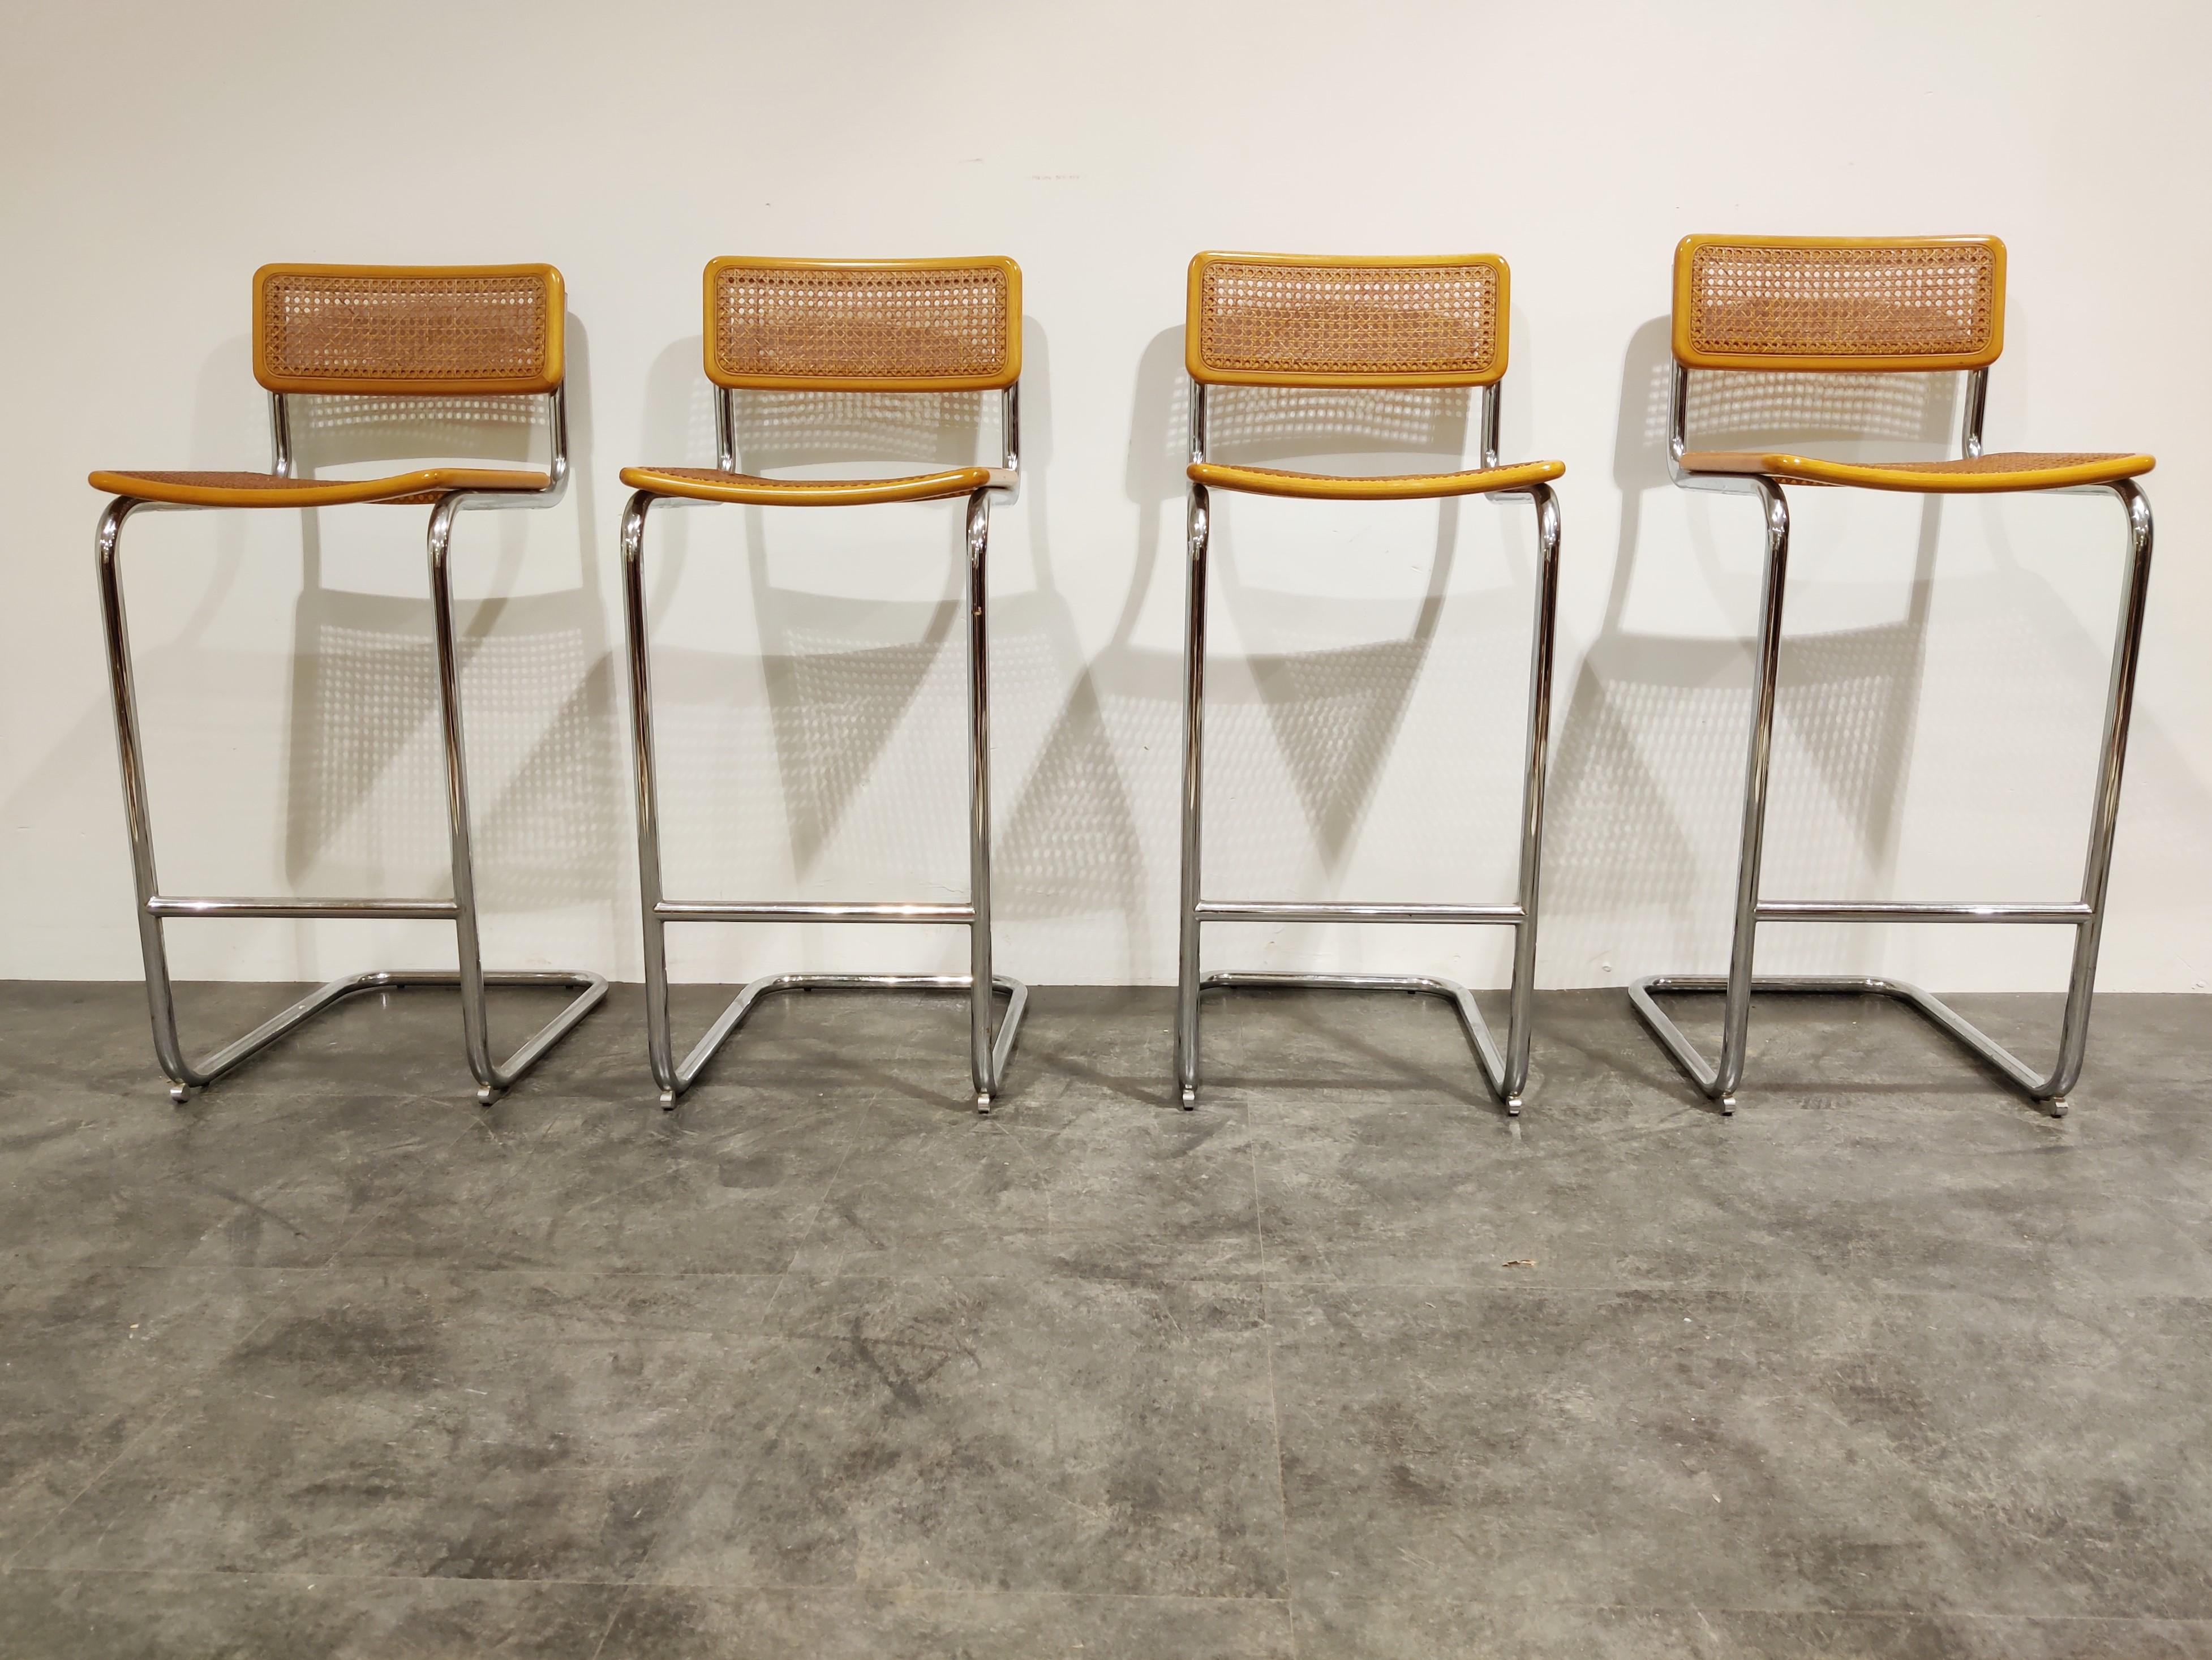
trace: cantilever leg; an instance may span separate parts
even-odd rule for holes
[[[978,1113],[988,1114],[1000,1078],[993,1048],[992,1018],[993,960],[988,674],[987,570],[991,491],[979,489],[969,496],[966,514],[966,593],[969,620],[967,647],[969,676],[969,721],[970,960],[969,987],[971,1071]]]
[[[1206,486],[1194,483],[1188,489],[1188,587],[1185,648],[1184,745],[1182,793],[1182,854],[1176,1061],[1181,1104],[1185,1110],[1194,1109],[1199,1077],[1199,998],[1200,985],[1202,791],[1206,586],[1206,561],[1210,529],[1210,493]]]
[[[1208,495],[1204,486],[1191,486],[1189,513],[1189,591],[1186,639],[1182,874],[1176,1037],[1177,1077],[1182,1106],[1194,1108],[1199,1079],[1199,1014],[1202,990],[1244,988],[1386,991],[1431,994],[1453,1004],[1486,1082],[1512,1116],[1522,1110],[1528,1072],[1560,541],[1560,516],[1555,493],[1540,483],[1509,494],[1528,496],[1536,510],[1540,555],[1531,652],[1517,901],[1480,920],[1510,922],[1516,930],[1506,1043],[1501,1052],[1468,990],[1456,982],[1435,976],[1228,970],[1200,975],[1200,932],[1208,915],[1243,907],[1207,907],[1201,899],[1202,738]],[[1423,920],[1419,914],[1432,909],[1439,920],[1469,920],[1463,907],[1387,906],[1394,921]],[[1375,908],[1323,906],[1297,909],[1354,920]]]
[[[679,1095],[689,1089],[717,1052],[767,997],[790,991],[893,990],[897,991],[957,992],[975,1001],[969,976],[783,973],[763,976],[749,982],[713,1022],[682,1061],[672,1068],[673,1085],[663,1087],[660,1101],[664,1108],[673,1108]],[[1024,982],[1002,976],[989,983],[983,1000],[987,1006],[992,993],[1004,994],[1009,999],[1006,1015],[1000,1022],[988,1061],[994,1076],[1002,1076],[1027,1007],[1028,988]],[[977,1110],[988,1115],[988,1102]]]
[[[465,499],[457,494],[442,496],[432,512],[427,538],[436,646],[441,726],[447,787],[451,855],[465,1042],[471,1069],[478,1081],[478,1100],[488,1104],[526,1073],[546,1051],[605,999],[607,985],[600,976],[583,975],[570,981],[584,987],[579,995],[500,1064],[492,1060],[485,993],[487,978],[482,968],[449,556],[453,526]]]
[[[647,622],[642,578],[643,541],[647,519],[654,498],[648,491],[638,490],[625,505],[620,532],[628,664],[630,682],[635,797],[639,855],[648,1058],[664,1107],[671,1107],[690,1080],[679,1074],[674,1059],[670,1018],[658,818],[658,794],[647,644]]]
[[[1518,900],[1521,917],[1516,928],[1509,1017],[1508,1049],[1503,1074],[1493,1085],[1510,1112],[1518,1113],[1527,1081],[1531,1047],[1544,815],[1561,532],[1558,499],[1548,485],[1538,483],[1527,492],[1536,512],[1539,548],[1527,727]]]
[[[992,975],[986,586],[989,492],[980,489],[969,499],[966,529],[969,672],[971,901],[963,908],[882,905],[794,907],[823,920],[916,920],[965,921],[970,930],[970,974],[964,976],[819,974],[794,973],[764,976],[744,986],[680,1062],[676,1058],[669,1003],[665,931],[670,919],[684,913],[665,897],[659,853],[658,788],[643,562],[645,527],[655,496],[641,489],[626,503],[621,531],[645,966],[648,1058],[662,1107],[672,1110],[716,1053],[767,996],[791,990],[838,989],[960,991],[969,1000],[971,1071],[978,1113],[989,1113],[1025,1012],[1029,988],[1019,981]],[[991,1015],[994,991],[1010,999],[994,1037]],[[775,907],[709,907],[712,911],[771,912]],[[927,917],[890,914],[926,910]]]
[[[340,1000],[359,994],[421,988],[459,988],[463,977],[454,970],[371,970],[339,976],[325,983],[244,1035],[198,1062],[180,1062],[173,1071],[165,1059],[164,1069],[172,1079],[171,1098],[179,1104]],[[606,982],[586,971],[501,971],[483,976],[483,984],[495,988],[568,987],[582,994],[570,1006],[580,1016],[605,995]],[[542,1033],[507,1065],[510,1080],[520,1075],[574,1019],[556,1022],[550,1037]],[[181,1043],[172,1009],[165,1019],[156,1016],[157,1052],[165,1038],[168,1050],[181,1056]],[[171,989],[164,978],[158,997],[163,1005],[169,1004]],[[479,1098],[489,1104],[491,1096],[480,1091]]]
[[[1726,994],[1721,1055],[1717,1064],[1707,1067],[1676,1025],[1658,1011],[1645,988],[1632,988],[1632,1000],[1656,1036],[1705,1092],[1732,1114],[1747,1031],[1757,921],[1756,911],[1778,682],[1790,520],[1785,496],[1775,482],[1761,477],[1752,480],[1762,504],[1767,541],[1741,831],[1739,871],[1729,975],[1723,983]]]
[[[138,728],[134,682],[118,562],[120,533],[125,522],[143,503],[118,496],[108,503],[97,523],[95,546],[111,693],[118,739],[118,758],[131,850],[138,927],[156,1055],[165,1074],[173,1080],[172,1098],[179,1102],[217,1074],[193,1068],[185,1059],[178,1031],[161,923],[149,907],[158,891],[149,802]]]
[[[2080,905],[2067,996],[2057,1059],[2048,1073],[2028,1066],[1932,994],[1909,982],[1877,976],[1753,976],[1753,953],[1759,914],[1759,867],[1778,661],[1788,532],[1787,509],[1779,486],[1764,478],[1756,481],[1767,510],[1770,549],[1747,779],[1734,939],[1729,976],[1652,976],[1630,987],[1631,1003],[1642,1021],[1702,1091],[1731,1114],[1742,1075],[1751,995],[1758,993],[1885,995],[1911,1006],[2026,1094],[2063,1117],[2083,1062],[2144,620],[2153,539],[2150,508],[2139,487],[2126,479],[2108,486],[2129,517],[2130,560],[2117,628]],[[1656,1000],[1657,994],[1725,992],[1722,1051],[1717,1063],[1709,1064]],[[1960,908],[1931,905],[1920,909],[1920,920],[1944,920]],[[1898,920],[1914,920],[1914,906],[1897,906]]]
[[[2118,617],[2081,894],[2091,914],[2078,926],[2058,1055],[2051,1073],[2036,1092],[2060,1112],[2078,1079],[2084,1060],[2095,973],[2101,940],[2119,800],[2146,613],[2148,581],[2153,550],[2153,520],[2148,499],[2133,480],[2122,480],[2111,488],[2128,519],[2130,542],[2129,571]]]
[[[1449,1002],[1457,1015],[1486,1083],[1504,1104],[1509,1116],[1518,1117],[1522,1104],[1518,1090],[1509,1089],[1511,1027],[1507,1049],[1502,1052],[1468,988],[1455,982],[1437,976],[1324,973],[1304,971],[1261,971],[1230,970],[1206,975],[1201,982],[1202,989],[1322,990],[1382,992],[1432,995]]]
[[[95,541],[111,690],[132,860],[139,930],[156,1056],[179,1104],[344,997],[362,992],[417,986],[455,986],[463,993],[465,1027],[474,1037],[470,1056],[483,1101],[514,1081],[606,994],[603,978],[584,972],[535,971],[484,976],[476,958],[473,903],[465,828],[455,844],[455,903],[393,906],[394,913],[453,919],[461,932],[463,967],[459,972],[373,970],[335,978],[197,1063],[187,1058],[179,1033],[165,945],[149,809],[118,562],[120,527],[143,502],[116,497],[101,514]],[[484,986],[571,986],[581,993],[558,1018],[529,1040],[501,1068],[479,1064]],[[265,915],[372,915],[382,902],[291,901]],[[451,703],[450,599],[433,580],[441,629],[441,691]],[[205,915],[248,915],[258,902],[210,903]],[[434,514],[434,579],[441,575],[442,546]],[[459,756],[458,717],[448,721],[450,753]]]
[[[1879,995],[1900,1002],[1944,1031],[2030,1098],[2050,1103],[2054,1117],[2065,1116],[2063,1092],[2054,1088],[2057,1075],[2037,1071],[1999,1044],[1934,994],[1912,983],[1885,976],[1787,976],[1754,977],[1751,988],[1759,994],[1830,995]],[[1658,1007],[1656,997],[1672,994],[1724,993],[1729,985],[1725,976],[1644,976],[1630,987],[1632,1002],[1643,1020],[1706,1094],[1713,1095],[1717,1070],[1705,1063],[1677,1025]],[[1719,1098],[1723,1113],[1734,1114],[1733,1097]]]

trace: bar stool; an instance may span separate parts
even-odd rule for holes
[[[292,265],[264,266],[254,275],[253,372],[270,398],[272,458],[270,472],[93,471],[90,485],[113,496],[99,520],[96,543],[109,669],[155,1052],[180,1104],[331,1005],[355,993],[424,985],[459,987],[466,1056],[483,1104],[511,1086],[606,995],[604,978],[569,970],[485,974],[481,959],[448,556],[456,515],[466,509],[551,507],[564,493],[568,473],[562,352],[564,284],[551,265],[423,267]],[[450,832],[453,899],[181,897],[160,891],[118,559],[122,525],[142,509],[316,508],[359,503],[428,505],[428,546]],[[453,923],[459,951],[458,972],[374,970],[336,978],[203,1061],[188,1061],[179,1034],[162,929],[168,920],[213,917],[437,920]],[[545,470],[433,465],[374,478],[317,479],[297,473],[287,398],[297,394],[392,397],[544,397],[550,435]],[[569,987],[580,994],[501,1064],[491,1057],[485,987]]]
[[[1726,977],[1653,975],[1631,987],[1632,1003],[1646,1025],[1702,1091],[1730,1113],[1742,1076],[1752,994],[1761,992],[1884,994],[1917,1010],[2058,1116],[2082,1065],[2142,626],[2152,544],[2151,510],[2135,479],[2154,468],[2145,453],[1984,453],[1983,431],[1989,368],[2002,350],[2005,248],[1996,237],[1864,239],[1691,235],[1678,246],[1674,265],[1669,469],[1680,487],[1756,496],[1763,507],[1767,543],[1729,971]],[[1785,483],[1917,493],[2111,492],[2127,516],[2130,555],[2111,674],[2085,870],[2078,899],[2028,903],[1762,900],[1759,878],[1790,532]],[[1864,976],[1754,976],[1754,941],[1759,923],[1796,921],[2063,924],[2077,931],[2057,1058],[2047,1074],[2027,1066],[1927,991],[1899,980]],[[1686,433],[1688,378],[1692,368],[1830,373],[1965,371],[1960,458],[1942,461],[1842,462],[1789,453],[1690,450]],[[1721,1056],[1709,1064],[1655,1000],[1655,993],[1725,992]]]
[[[1295,988],[1424,993],[1446,999],[1456,1010],[1487,1083],[1511,1114],[1519,1114],[1528,1071],[1559,538],[1559,503],[1548,485],[1565,471],[1556,460],[1499,463],[1500,384],[1508,363],[1509,276],[1505,261],[1493,255],[1368,258],[1207,252],[1195,256],[1188,270],[1186,365],[1191,381],[1185,724],[1176,1069],[1182,1107],[1194,1108],[1200,1080],[1199,1004],[1202,988]],[[1201,885],[1203,703],[1210,491],[1214,489],[1311,501],[1379,502],[1479,496],[1527,498],[1534,505],[1539,549],[1516,902],[1499,904],[1206,901]],[[1208,390],[1213,386],[1388,388],[1481,387],[1480,466],[1470,471],[1388,477],[1341,477],[1217,463],[1207,456]],[[1466,988],[1435,976],[1219,970],[1201,979],[1200,929],[1208,921],[1462,922],[1507,926],[1516,930],[1507,1043],[1502,1055]]]
[[[769,994],[811,988],[958,990],[969,998],[971,1071],[977,1112],[988,1114],[1025,1010],[1027,987],[992,970],[986,564],[993,498],[1018,498],[1021,279],[1015,262],[1003,258],[856,261],[719,258],[705,269],[704,368],[715,390],[717,467],[635,466],[620,475],[634,490],[622,520],[650,1060],[663,1107],[672,1108],[720,1048]],[[965,499],[970,897],[966,903],[670,900],[663,891],[642,561],[647,515],[656,503],[732,503],[775,508],[817,508]],[[999,392],[1002,422],[1003,466],[962,465],[912,477],[842,480],[770,478],[740,471],[734,398],[738,391],[840,392]],[[963,925],[970,931],[969,975],[784,973],[760,976],[744,987],[678,1064],[670,1024],[665,930],[671,922],[799,921]],[[991,1022],[994,988],[1010,999],[994,1039]]]

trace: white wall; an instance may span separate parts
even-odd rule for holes
[[[2011,250],[2008,350],[1993,379],[1992,447],[2148,448],[2160,550],[2103,967],[2107,988],[2203,989],[2212,975],[2207,523],[2205,10],[2122,0],[2085,25],[2068,9],[1928,4],[1047,6],[123,3],[12,4],[4,25],[6,599],[0,613],[0,975],[131,977],[138,969],[89,546],[93,466],[262,466],[264,404],[249,374],[247,277],[260,261],[555,261],[568,277],[577,487],[556,513],[465,518],[459,556],[477,642],[470,710],[493,954],[639,974],[615,544],[622,465],[712,459],[698,342],[698,271],[720,252],[852,256],[1006,252],[1025,269],[1027,493],[999,522],[993,584],[1002,963],[1032,981],[1163,981],[1173,976],[1184,262],[1196,248],[1502,252],[1515,275],[1504,450],[1568,463],[1544,978],[1583,985],[1723,961],[1759,539],[1751,506],[1674,491],[1660,464],[1669,253],[1683,232],[1999,233]],[[2075,891],[2119,565],[2121,520],[2106,501],[1919,502],[1801,491],[1767,891],[1803,897],[2067,897]],[[1218,497],[1211,887],[1226,897],[1507,897],[1532,549],[1526,506],[1332,508]],[[695,897],[957,895],[963,882],[956,506],[808,514],[666,514],[653,548],[673,880]],[[181,892],[442,891],[419,509],[140,519],[125,545],[166,885]],[[1376,470],[1462,449],[1463,400],[1221,399],[1217,453],[1343,459]],[[1765,965],[1892,970],[1949,988],[2057,986],[2067,939],[2040,929],[1767,930]],[[222,923],[171,929],[180,975],[288,978],[450,956],[434,925]],[[751,408],[750,460],[792,467],[847,447],[876,470],[995,436],[962,399],[905,418],[883,403]],[[1297,928],[1210,933],[1215,961],[1424,967],[1498,982],[1498,934]],[[679,935],[682,973],[959,960],[954,935],[713,928]],[[1846,384],[1814,413],[1941,453],[1951,386]],[[350,468],[411,433],[342,410],[307,435],[309,459]]]

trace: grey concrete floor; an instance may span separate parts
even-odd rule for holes
[[[1252,994],[1208,1004],[1208,1091],[1193,1115],[1170,1105],[1165,994],[1040,990],[997,1116],[968,1111],[960,1006],[939,999],[811,995],[770,1006],[672,1115],[653,1104],[636,991],[623,988],[521,1088],[489,1110],[470,1099],[453,1000],[434,991],[356,1001],[181,1110],[158,1087],[137,987],[0,985],[0,1653],[8,1656],[1043,1657],[2212,1656],[2212,999],[2105,998],[2072,1116],[2055,1122],[2002,1090],[1909,1012],[1873,1000],[1762,1003],[1742,1112],[1723,1122],[1674,1075],[1613,991],[1541,999],[1535,1087],[1517,1127],[1483,1092],[1449,1012],[1431,999]],[[274,1006],[278,988],[188,987],[186,1017],[211,1039]],[[2047,1051],[2055,999],[1961,999],[2001,1039]],[[546,1004],[515,993],[498,1006],[509,1034]],[[678,1018],[696,1031],[719,994],[687,988]]]

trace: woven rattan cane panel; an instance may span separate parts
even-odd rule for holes
[[[2001,241],[1987,237],[1864,240],[1691,236],[1676,250],[1674,356],[1689,368],[1836,371],[1964,369],[1987,366],[2002,350],[2005,255]]]
[[[1019,268],[1008,258],[827,262],[726,258],[710,263],[705,275],[705,368],[709,380],[724,387],[763,390],[850,391],[971,391],[1008,386],[1019,377],[1021,290]]]
[[[519,394],[550,392],[562,383],[564,289],[559,273],[550,265],[459,267],[267,265],[254,278],[254,354],[256,378],[269,390],[287,392],[398,395]]]
[[[1200,382],[1292,386],[1449,386],[1489,385],[1504,374],[1507,355],[1509,277],[1504,260],[1490,255],[1371,258],[1207,252],[1194,258],[1189,270],[1186,354],[1188,372]]]

